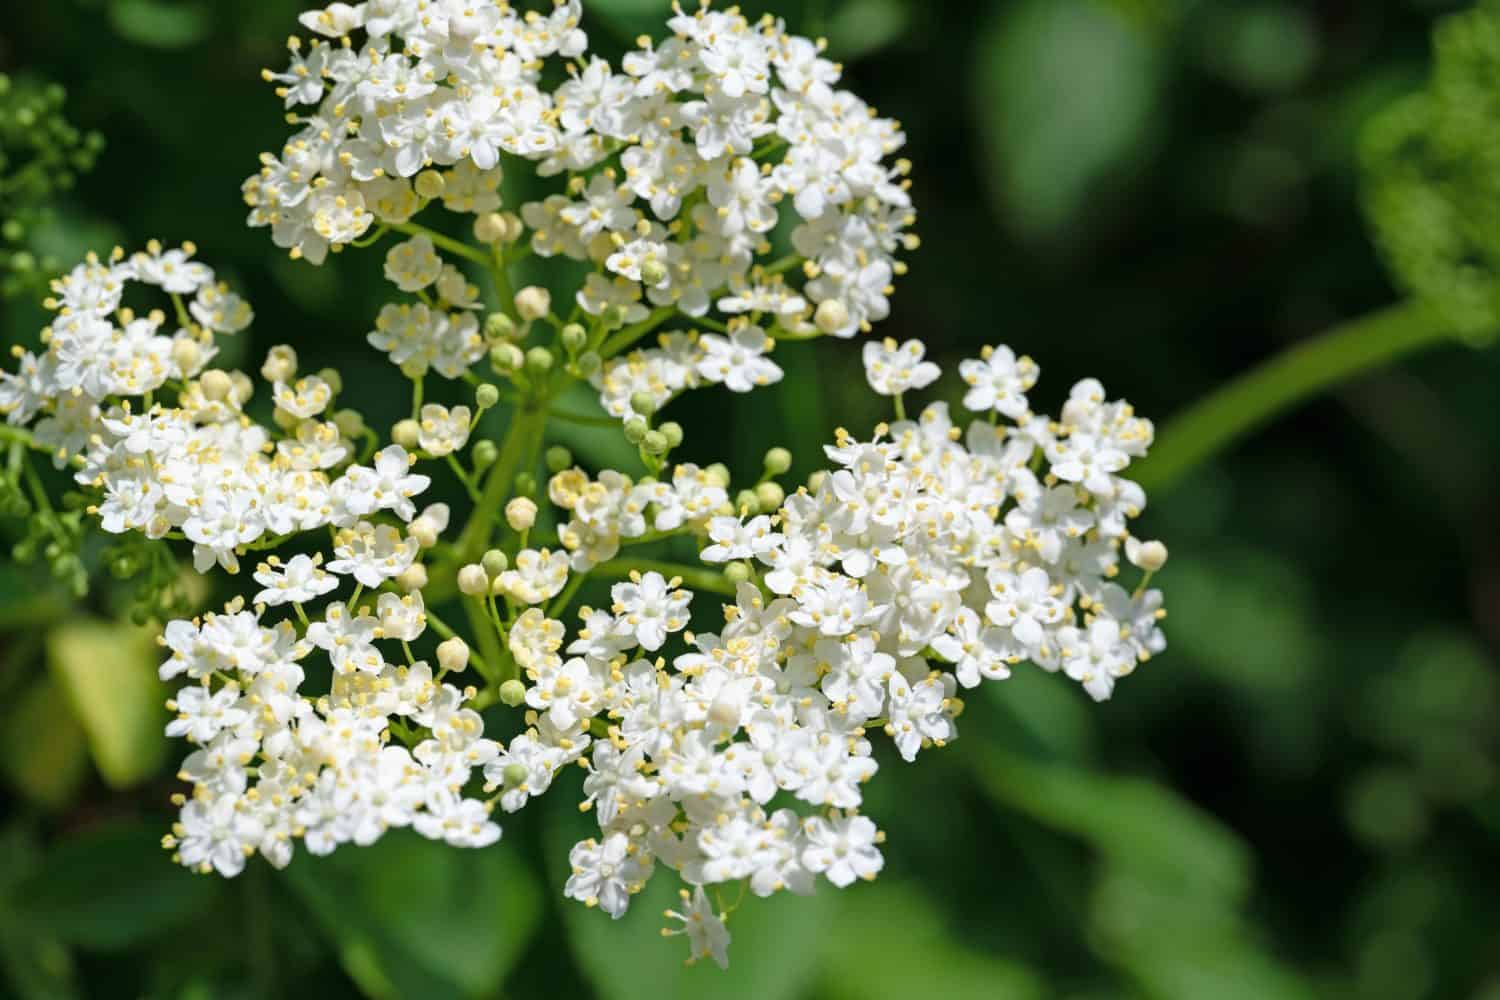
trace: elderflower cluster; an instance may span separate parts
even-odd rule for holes
[[[301,129],[243,185],[251,226],[271,226],[274,242],[315,263],[375,230],[413,231],[412,218],[432,202],[476,218],[475,232],[505,262],[525,253],[572,258],[591,266],[567,307],[589,324],[580,345],[593,354],[591,375],[610,413],[627,417],[630,396],[646,391],[661,404],[683,389],[718,383],[740,392],[778,380],[782,372],[767,356],[776,336],[853,335],[885,317],[899,250],[916,246],[905,162],[891,159],[905,141],[899,126],[838,86],[841,68],[821,56],[822,44],[791,34],[773,17],[750,20],[736,9],[676,11],[660,44],[643,37],[618,71],[587,49],[579,0],[557,0],[547,15],[492,0],[372,0],[305,13],[301,23],[321,38],[291,41],[291,63],[284,72],[265,71]],[[386,273],[398,287],[425,300],[386,307],[370,340],[398,364],[455,378],[484,353],[475,298],[459,272],[419,233],[388,255]],[[597,356],[609,330],[649,322],[654,310],[702,319],[719,333],[673,335],[661,345],[610,358]],[[561,191],[501,215],[500,184],[506,158],[546,177],[565,175]],[[771,233],[785,222],[794,254],[771,261]],[[550,300],[531,316],[518,295],[509,320],[545,319]],[[564,81],[551,88],[545,68],[552,57],[567,61]],[[438,302],[422,291],[436,285]]]
[[[863,787],[893,755],[908,762],[957,738],[963,692],[1029,663],[1072,679],[1097,701],[1164,646],[1162,594],[1148,586],[1167,549],[1130,531],[1147,498],[1126,471],[1152,444],[1153,426],[1091,379],[1076,384],[1056,420],[1031,411],[1037,364],[999,346],[959,365],[966,421],[935,401],[908,419],[904,399],[942,376],[921,342],[869,341],[862,354],[870,389],[892,399],[896,418],[861,439],[841,429],[825,450],[829,466],[787,494],[790,453],[773,448],[759,482],[735,492],[726,467],[671,462],[684,428],[654,419],[680,392],[709,385],[743,393],[783,377],[771,356],[778,342],[861,332],[886,315],[897,250],[914,247],[899,127],[837,87],[840,69],[774,19],[675,7],[666,41],[643,40],[618,72],[586,51],[579,0],[557,0],[546,15],[486,0],[369,0],[307,12],[286,73],[270,74],[302,130],[243,187],[255,224],[307,260],[397,231],[384,256],[384,275],[405,298],[383,307],[365,338],[412,381],[411,413],[382,438],[348,407],[337,371],[302,372],[290,347],[273,347],[261,368],[272,419],[251,419],[252,378],[211,367],[215,336],[245,329],[252,311],[185,247],[89,260],[57,282],[42,355],[19,352],[20,371],[0,374],[0,406],[13,428],[12,466],[34,448],[70,470],[103,530],[191,544],[196,570],[237,572],[253,552],[255,589],[213,613],[166,624],[161,678],[179,683],[166,734],[187,741],[179,819],[165,842],[184,866],[234,877],[256,853],[280,868],[301,844],[313,855],[370,843],[398,827],[459,847],[486,847],[501,838],[492,811],[516,812],[572,775],[599,832],[571,848],[565,895],[619,918],[655,873],[669,869],[683,885],[666,933],[688,936],[692,956],[726,964],[729,932],[717,889],[736,882],[756,896],[847,886],[881,872],[883,834],[863,809]],[[587,382],[648,473],[578,468],[565,448],[545,448],[548,419],[597,420],[553,408],[569,385]],[[531,255],[574,258],[588,270],[572,296],[511,284],[511,267]],[[502,213],[501,164],[566,177],[562,192]],[[416,467],[457,477],[474,509],[451,533],[447,505],[416,506],[433,481]],[[474,219],[471,243],[411,221],[437,201]],[[428,373],[474,383],[473,408],[426,399]],[[140,315],[124,299],[131,282],[157,286],[173,307]],[[686,565],[636,555],[664,543],[696,554]],[[42,526],[55,549],[77,526],[47,511]],[[481,420],[504,400],[509,424],[498,444]],[[464,638],[438,617],[460,602],[474,634]],[[567,80],[546,90],[546,60],[566,60]],[[486,356],[509,394],[472,372]],[[496,739],[481,712],[513,710]],[[769,262],[774,234],[795,252]],[[1120,582],[1121,559],[1140,571],[1132,586]]]

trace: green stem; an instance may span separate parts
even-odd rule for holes
[[[489,257],[483,251],[414,222],[391,224],[390,229],[409,235],[426,235],[436,246],[456,255],[467,258],[487,267],[491,264]]]
[[[607,359],[614,356],[663,324],[675,315],[676,311],[674,307],[661,307],[652,312],[650,316],[638,323],[625,327],[604,342],[599,352],[602,358]]]
[[[528,455],[535,454],[546,423],[546,406],[532,401],[524,404],[513,413],[511,424],[499,450],[499,456],[488,474],[479,500],[456,545],[456,556],[459,565],[477,560],[487,548],[501,507],[510,497],[516,477]]]
[[[1322,391],[1429,346],[1458,337],[1439,313],[1417,302],[1406,302],[1360,317],[1289,349],[1229,382],[1173,419],[1161,432],[1150,456],[1127,473],[1149,491],[1168,490],[1189,471],[1297,404]]]
[[[674,563],[633,557],[608,561],[595,566],[592,572],[603,576],[628,577],[632,571],[649,572],[655,571],[668,578],[680,577],[685,585],[693,589],[713,592],[734,598],[737,592],[735,585],[719,573],[711,570]]]

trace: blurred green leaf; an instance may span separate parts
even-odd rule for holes
[[[153,629],[89,621],[81,621],[56,627],[46,635],[47,662],[87,735],[91,754],[103,779],[113,787],[129,787],[156,773],[168,747],[161,733],[168,717],[163,705],[168,694],[156,671],[159,658]]]
[[[1001,805],[1019,811],[1048,826],[1083,838],[1111,862],[1164,884],[1184,887],[1203,897],[1233,903],[1242,900],[1249,888],[1250,854],[1233,832],[1165,787],[1143,778],[1100,775],[1064,765],[1037,764],[1000,751],[973,751],[977,773],[985,789]]]
[[[876,883],[839,892],[836,919],[837,933],[826,938],[819,996],[835,1000],[905,1000],[935,993],[934,970],[940,970],[940,994],[946,1000],[1019,1000],[1048,995],[1036,974],[1025,966],[972,951],[960,945],[953,931],[947,927],[929,897],[912,885]]]
[[[426,1000],[494,995],[533,934],[541,906],[539,885],[513,850],[504,845],[476,851],[463,851],[424,839],[408,831],[394,831],[369,848],[346,846],[326,858],[301,857],[285,872],[290,884],[337,947],[345,970],[372,998],[420,997]]]
[[[16,908],[30,924],[75,945],[104,950],[131,948],[160,933],[204,908],[223,885],[220,879],[192,874],[170,862],[160,843],[163,831],[153,823],[118,823],[94,828],[66,839],[44,857],[37,871],[15,888]]]
[[[851,0],[840,5],[828,21],[826,34],[830,44],[831,58],[842,61],[851,61],[871,54],[894,42],[907,28],[910,21],[911,8],[901,0]]]
[[[13,905],[19,900],[16,890],[19,883],[34,872],[39,862],[39,852],[34,838],[21,823],[13,823],[0,832],[0,965],[13,995],[24,1000],[61,1000],[79,995],[75,982],[72,959],[67,949],[53,936],[30,920]]]
[[[87,773],[88,751],[85,734],[54,678],[41,672],[15,702],[0,726],[0,766],[10,784],[28,798],[54,810],[69,802]],[[27,664],[11,664],[12,669],[24,668]]]
[[[1291,4],[1273,3],[1254,3],[1211,11],[1202,40],[1203,57],[1211,68],[1247,91],[1273,93],[1291,89],[1304,80],[1314,66],[1319,54],[1319,41],[1311,14]]]
[[[978,130],[989,154],[991,187],[1017,229],[1030,238],[1053,236],[1077,218],[1095,187],[1140,154],[1147,142],[1157,108],[1162,70],[1160,55],[1140,28],[1115,9],[1092,0],[1027,0],[1006,8],[981,39],[974,97]]]
[[[212,28],[212,10],[200,2],[170,2],[166,0],[111,0],[108,11],[110,21],[117,33],[127,41],[148,47],[164,49],[179,49],[191,46],[203,40]]]

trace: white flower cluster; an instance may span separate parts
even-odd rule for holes
[[[483,737],[483,719],[467,704],[476,692],[449,684],[424,661],[387,662],[379,643],[409,643],[421,636],[428,624],[420,594],[382,593],[373,614],[335,600],[301,632],[293,621],[264,622],[262,605],[253,612],[232,604],[224,614],[169,623],[162,641],[172,654],[159,670],[162,678],[187,680],[168,707],[177,713],[166,734],[184,738],[198,747],[185,759],[178,777],[194,786],[191,797],[181,797],[181,816],[164,842],[187,867],[234,877],[257,851],[277,868],[290,862],[298,838],[310,853],[323,856],[345,842],[368,846],[392,828],[412,827],[421,835],[461,847],[485,847],[501,837],[487,803],[462,794],[473,770],[497,759],[499,745]],[[272,604],[299,603],[329,593],[339,581],[301,554],[285,565],[267,563],[255,576],[268,586],[257,599]],[[316,698],[301,691],[306,675],[300,662],[316,649],[324,652],[334,668],[331,691]],[[427,735],[408,746],[391,744],[391,732],[409,734],[417,726]]]
[[[404,227],[432,201],[477,216],[482,243],[524,246],[542,256],[564,255],[594,266],[574,296],[578,313],[633,324],[648,320],[652,307],[701,319],[716,309],[734,324],[704,321],[724,333],[685,338],[618,359],[595,377],[612,412],[623,415],[618,400],[643,390],[662,398],[702,381],[742,391],[780,378],[780,370],[764,356],[776,334],[852,336],[888,315],[892,278],[905,270],[895,255],[916,244],[904,162],[891,159],[905,141],[899,126],[838,86],[841,68],[821,56],[821,44],[791,34],[773,17],[752,21],[737,10],[678,12],[666,22],[673,35],[657,45],[644,38],[617,73],[605,59],[587,54],[579,0],[558,0],[546,16],[494,0],[370,0],[303,14],[302,24],[323,38],[293,42],[286,72],[266,72],[289,108],[305,107],[298,132],[243,185],[252,226],[271,226],[276,243],[315,263],[378,226]],[[387,273],[402,290],[418,293],[436,283],[443,303],[387,307],[371,339],[395,361],[455,377],[480,357],[482,341],[462,275],[443,264],[430,242],[412,241],[387,257]],[[541,176],[567,175],[563,191],[499,217],[503,155],[532,164]],[[770,263],[771,232],[785,221],[794,253]],[[567,78],[552,90],[543,83],[547,59],[567,59]]]

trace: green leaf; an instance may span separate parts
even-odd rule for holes
[[[168,929],[202,909],[223,886],[222,880],[193,874],[171,863],[161,845],[162,830],[147,822],[100,826],[65,840],[44,857],[38,870],[15,889],[16,911],[33,926],[53,934],[67,943],[103,950],[130,948]]]
[[[40,861],[40,853],[29,830],[18,821],[0,831],[0,965],[13,995],[24,1000],[61,1000],[79,995],[75,982],[72,958],[68,950],[55,937],[17,910],[17,885],[35,871]]]
[[[993,191],[1018,230],[1032,239],[1056,234],[1081,214],[1087,197],[1112,175],[1125,169],[1146,145],[1157,108],[1162,72],[1160,55],[1142,29],[1116,9],[1091,0],[1028,0],[1007,8],[981,40],[975,95],[978,131],[986,143]]]
[[[1142,778],[1099,775],[1068,766],[1032,763],[999,750],[974,754],[982,787],[1000,804],[1019,811],[1048,826],[1076,835],[1090,843],[1109,861],[1161,884],[1175,886],[1197,895],[1231,904],[1241,901],[1249,889],[1250,859],[1246,848],[1233,832],[1164,786]]]
[[[10,784],[28,798],[46,807],[56,809],[68,803],[87,773],[88,751],[85,735],[64,695],[52,677],[42,673],[16,701],[0,727],[0,766]]]
[[[911,8],[901,0],[855,0],[843,4],[829,20],[826,34],[829,40],[832,58],[843,61],[848,61],[872,54],[895,41],[909,26]]]
[[[840,1000],[900,1000],[932,994],[934,970],[940,970],[941,994],[946,1000],[1021,1000],[1047,995],[1042,983],[1028,967],[961,947],[929,899],[908,885],[880,883],[839,892],[836,920],[837,933],[826,936],[823,963],[824,976],[817,996]]]
[[[663,911],[680,905],[677,893],[682,884],[671,870],[659,865],[654,877],[619,921],[571,899],[561,902],[569,943],[581,971],[603,1000],[659,1000],[664,997],[690,997],[694,1000],[777,1000],[804,996],[817,971],[819,956],[838,893],[824,884],[812,897],[798,897],[784,892],[763,900],[748,893],[726,922],[732,936],[729,971],[723,972],[709,959],[685,966],[689,951],[685,938],[662,939]],[[575,812],[559,817],[564,808],[556,806],[547,839],[554,855],[549,870],[555,875],[567,873],[566,852],[576,840],[589,834]],[[734,905],[738,889],[720,886],[722,905]]]
[[[394,831],[369,848],[346,846],[325,858],[301,857],[285,872],[290,884],[337,947],[346,972],[371,997],[420,997],[424,1000],[489,996],[496,992],[533,934],[542,902],[537,882],[514,851],[505,845],[467,852],[421,838],[410,831]]]
[[[157,677],[158,653],[153,629],[98,622],[82,621],[53,628],[46,637],[47,662],[87,735],[91,754],[103,779],[114,788],[129,787],[155,774],[168,747],[162,733],[168,717],[164,705],[168,690]]]
[[[206,37],[212,26],[212,12],[205,4],[186,2],[167,2],[163,0],[112,0],[108,8],[109,19],[116,32],[125,40],[144,46],[163,49],[180,49],[195,45]]]

